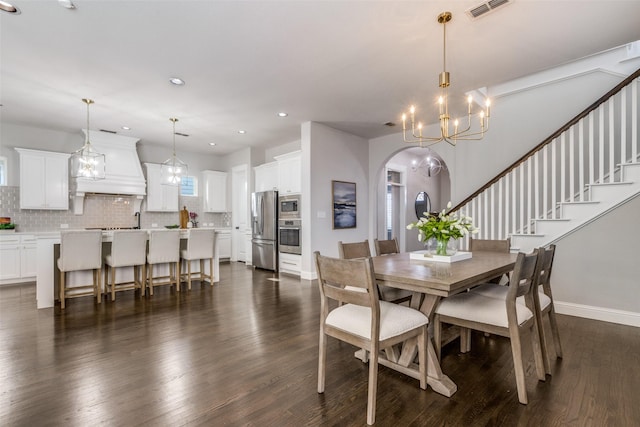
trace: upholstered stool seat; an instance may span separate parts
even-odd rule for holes
[[[101,300],[102,289],[100,281],[102,262],[102,232],[99,230],[84,230],[80,231],[65,231],[61,232],[60,256],[57,260],[57,266],[60,272],[59,294],[61,305],[61,309],[65,309],[65,299],[67,298],[91,295],[95,296],[99,304]],[[66,273],[73,271],[83,271],[85,270],[92,270],[93,278],[91,285],[67,286]]]
[[[214,267],[215,230],[211,229],[190,229],[186,249],[182,249],[180,254],[182,260],[186,266],[186,273],[182,273],[183,269],[181,264],[181,273],[180,275],[181,281],[187,281],[189,291],[191,288],[191,282],[193,278],[202,281],[208,280],[211,286],[213,285]],[[192,272],[192,261],[199,261],[200,269],[198,272]],[[209,260],[209,274],[206,273],[204,260]]]
[[[140,289],[143,296],[145,289],[144,283],[146,274],[146,247],[148,235],[146,231],[138,230],[117,230],[113,232],[111,248],[111,253],[105,256],[105,264],[104,279],[106,291],[111,293],[111,298],[114,302],[116,292],[132,289]],[[116,269],[122,267],[133,267],[133,281],[116,282]]]

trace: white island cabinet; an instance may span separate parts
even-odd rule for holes
[[[69,195],[68,162],[70,154],[35,150],[16,148],[19,154],[20,160],[20,209],[69,210]]]
[[[146,211],[153,212],[177,212],[179,209],[179,186],[161,184],[161,164],[145,163],[147,175],[147,184]]]
[[[227,173],[225,172],[204,170],[206,171],[202,171],[203,205],[203,211],[215,213],[227,212]]]

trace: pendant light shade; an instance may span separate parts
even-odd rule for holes
[[[87,106],[87,125],[85,143],[80,149],[72,153],[70,159],[70,173],[73,178],[96,180],[105,179],[106,164],[105,159],[105,155],[98,152],[91,146],[90,137],[89,107],[94,101],[90,99],[81,99]]]
[[[176,118],[172,118],[168,119],[173,123],[173,153],[171,157],[161,164],[161,183],[164,185],[169,185],[180,186],[182,182],[183,177],[187,176],[188,170],[187,164],[185,163],[176,156],[175,143],[175,123],[179,120]]]

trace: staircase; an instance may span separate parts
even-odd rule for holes
[[[639,111],[638,107],[640,72],[639,69],[605,95],[453,209],[473,218],[480,231],[475,237],[483,239],[511,239],[512,251],[528,252],[537,247],[548,245],[577,230],[619,206],[640,195],[640,142],[638,136]]]

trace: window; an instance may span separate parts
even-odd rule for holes
[[[0,157],[0,186],[6,186],[7,184],[7,158],[5,157]]]
[[[197,196],[199,192],[197,191],[198,187],[197,178],[193,176],[186,176],[182,178],[180,191],[180,195],[185,196]]]

